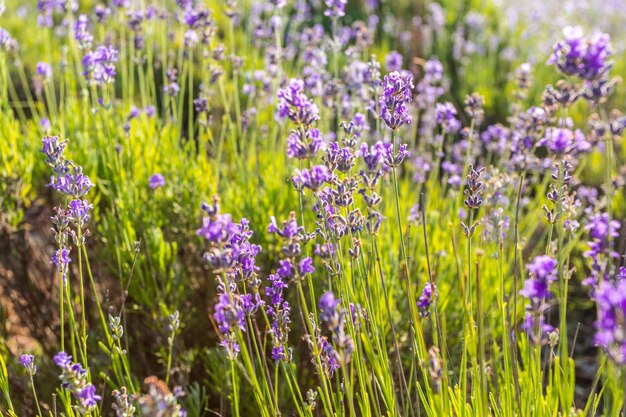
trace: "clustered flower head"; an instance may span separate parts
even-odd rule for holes
[[[4,50],[8,52],[17,50],[18,45],[16,40],[9,34],[9,32],[4,29],[0,27],[0,50]]]
[[[304,130],[292,130],[288,138],[287,145],[288,146],[287,153],[288,157],[303,160],[308,159],[312,159],[317,155],[320,150],[324,149],[325,143],[319,130],[314,128],[310,129]]]
[[[384,77],[383,84],[383,94],[379,97],[380,117],[391,130],[397,130],[404,125],[413,123],[408,104],[412,101],[413,79],[412,75],[404,75],[398,71],[394,71]]]
[[[330,378],[339,369],[349,363],[354,349],[354,344],[347,331],[347,321],[351,318],[357,320],[360,318],[355,315],[353,316],[350,311],[341,307],[341,300],[336,298],[333,293],[329,291],[323,294],[318,303],[319,315],[319,319],[321,328],[314,326],[316,333],[316,339],[319,349],[319,359],[322,366],[322,372]],[[324,335],[326,332],[328,336]]]
[[[279,261],[280,265],[275,274],[270,274],[268,278],[269,284],[265,290],[269,302],[265,302],[266,312],[271,321],[271,326],[269,330],[273,342],[272,351],[272,359],[276,361],[289,361],[291,357],[291,349],[288,345],[288,334],[290,330],[289,325],[291,321],[289,317],[290,311],[290,305],[284,298],[283,292],[287,287],[287,282],[301,280],[314,272],[313,260],[309,257],[301,257],[302,251],[301,243],[309,241],[312,237],[306,234],[304,228],[297,223],[295,212],[291,212],[289,218],[278,225],[276,220],[273,216],[268,227],[268,232],[277,235],[281,240],[281,254],[285,257]]]
[[[474,92],[466,97],[464,102],[465,106],[465,111],[471,119],[475,120],[478,124],[481,121],[484,115],[484,98],[478,93]]]
[[[83,70],[84,68],[83,74],[88,81],[98,86],[113,83],[116,73],[115,63],[118,61],[118,52],[113,46],[98,46],[95,51],[88,51],[82,59]]]
[[[461,127],[461,122],[457,118],[457,111],[453,104],[449,102],[443,103],[436,103],[435,110],[435,119],[438,124],[441,125],[445,132],[454,133],[459,131]]]
[[[419,311],[421,317],[427,317],[430,313],[429,309],[431,305],[434,301],[437,296],[437,289],[435,285],[430,282],[425,282],[424,286],[421,294],[417,301],[417,304]]]
[[[546,146],[551,153],[557,156],[561,156],[567,154],[574,154],[587,151],[591,146],[586,140],[584,135],[581,130],[577,129],[574,131],[568,128],[547,128],[545,134],[545,135],[541,140],[537,142],[537,146]]]
[[[310,126],[311,124],[319,119],[319,108],[304,94],[304,84],[303,80],[295,79],[291,79],[287,87],[279,90],[277,94],[278,100],[278,114],[280,118],[288,118],[299,126],[304,127]]]
[[[415,102],[417,107],[420,111],[420,116],[418,132],[430,141],[437,138],[433,133],[437,124],[436,115],[436,110],[437,100],[442,96],[445,91],[443,75],[443,65],[436,59],[430,59],[424,63],[423,70],[423,77],[417,84],[415,89],[416,93]],[[455,132],[456,124],[450,125],[450,132]],[[451,119],[446,120],[451,122]],[[460,122],[458,126],[460,129]]]
[[[42,138],[42,152],[46,157],[46,162],[52,169],[53,173],[49,185],[55,190],[71,198],[66,208],[55,207],[55,215],[50,218],[54,228],[55,239],[58,248],[52,256],[50,262],[56,267],[65,282],[69,271],[70,255],[70,248],[69,243],[71,237],[75,244],[80,247],[84,244],[87,232],[81,233],[90,216],[90,210],[94,207],[84,198],[93,185],[87,175],[83,174],[82,168],[72,161],[65,158],[64,152],[67,145],[67,140],[62,140],[57,135]],[[75,230],[69,226],[75,225]]]
[[[87,15],[81,13],[78,17],[74,25],[74,37],[77,42],[80,49],[87,49],[91,47],[94,39],[90,32],[88,30],[89,19]]]
[[[31,376],[35,375],[36,371],[37,371],[37,367],[34,362],[34,356],[29,354],[22,354],[19,359],[19,364],[24,367],[27,373]]]
[[[44,80],[49,80],[52,76],[52,69],[50,65],[48,63],[44,62],[38,62],[36,68],[37,73],[42,76]]]
[[[589,238],[588,245],[589,249],[583,255],[591,260],[591,267],[590,276],[583,281],[583,284],[590,287],[592,296],[597,285],[601,280],[607,280],[610,276],[612,272],[611,268],[612,260],[619,257],[619,254],[613,250],[614,246],[614,241],[619,235],[620,222],[615,220],[610,219],[608,213],[599,213],[592,216],[585,228],[589,233]]]
[[[111,394],[115,401],[112,407],[116,414],[116,417],[131,417],[135,415],[136,407],[135,409],[134,403],[138,397],[134,394],[128,394],[127,388],[123,386],[118,390],[113,390]]]
[[[102,399],[96,392],[96,387],[88,381],[88,374],[81,364],[72,362],[73,357],[62,351],[53,357],[55,363],[62,371],[60,378],[62,383],[62,387],[69,390],[79,403],[77,406],[78,411],[84,414],[88,413],[94,410],[98,402]]]
[[[483,205],[482,192],[483,187],[482,176],[485,169],[486,168],[482,167],[475,169],[470,163],[469,168],[469,172],[466,177],[466,186],[464,193],[466,197],[464,200],[464,205],[470,209],[470,219],[473,219],[472,215],[474,211],[478,209]],[[472,237],[479,223],[477,220],[476,222],[466,224],[461,222],[464,232],[467,237]]]
[[[260,246],[252,244],[249,240],[252,235],[247,219],[242,218],[239,224],[233,222],[230,214],[221,214],[219,206],[219,199],[216,195],[211,204],[203,203],[202,208],[208,215],[204,217],[202,227],[197,230],[197,234],[205,238],[210,244],[209,252],[205,253],[205,258],[213,268],[216,273],[225,272],[230,278],[240,281],[247,281],[255,278],[259,269],[255,262],[255,258],[261,250]]]
[[[626,364],[626,280],[624,275],[621,279],[613,280],[605,280],[599,284],[595,293],[595,298],[598,311],[598,318],[595,324],[596,330],[595,339],[595,343],[603,348],[612,360],[619,365],[622,366]]]
[[[289,325],[291,321],[289,316],[290,312],[290,304],[284,299],[283,292],[287,287],[283,277],[279,273],[269,275],[268,280],[270,284],[265,290],[266,294],[270,301],[266,305],[266,312],[271,321],[271,326],[268,332],[272,335],[273,344],[271,354],[272,359],[277,362],[283,360],[288,362],[291,358],[291,351],[287,344],[288,342]]]
[[[163,187],[166,184],[165,179],[163,175],[159,173],[154,173],[156,174],[151,175],[149,179],[148,184],[151,189],[155,189]]]
[[[527,332],[530,338],[536,343],[542,342],[547,333],[553,330],[552,326],[545,322],[544,313],[548,307],[547,301],[553,297],[553,295],[549,288],[550,284],[557,280],[557,261],[546,255],[542,255],[534,258],[532,262],[527,266],[529,273],[529,277],[525,282],[520,294],[529,300],[529,304],[526,308],[526,315],[523,327]]]
[[[293,182],[296,189],[300,190],[307,188],[313,191],[318,191],[326,182],[330,181],[332,176],[328,169],[325,165],[315,165],[310,169],[296,170],[295,174],[292,179]]]
[[[585,37],[583,30],[580,26],[573,27],[569,26],[563,29],[564,40],[560,41],[555,45],[553,53],[547,63],[556,65],[561,72],[569,76],[577,76],[582,79],[587,80],[594,80],[606,73],[610,69],[611,65],[608,59],[612,53],[609,34],[603,33],[596,33],[589,37]]]
[[[220,214],[219,200],[216,195],[211,204],[203,203],[202,208],[208,215],[204,217],[202,227],[196,232],[210,243],[209,251],[205,254],[205,259],[212,266],[214,273],[222,275],[217,278],[218,284],[218,299],[213,317],[223,338],[221,344],[227,351],[232,360],[239,352],[238,331],[246,331],[245,317],[254,313],[264,304],[258,292],[260,281],[257,276],[259,268],[256,264],[256,256],[261,252],[261,247],[250,242],[252,235],[248,222],[244,217],[239,223],[233,223],[229,214]],[[241,293],[240,286],[248,286],[252,292]]]
[[[347,0],[324,0],[327,8],[324,12],[324,15],[335,18],[336,17],[341,17],[345,16],[345,7],[347,3]]]
[[[175,387],[172,393],[166,383],[154,376],[145,378],[144,383],[147,393],[139,397],[137,401],[141,415],[145,416],[174,417],[186,417],[187,413],[179,403],[179,398],[185,395],[184,391],[179,387]]]
[[[180,86],[178,83],[178,70],[175,68],[171,68],[166,71],[167,83],[163,88],[163,92],[167,95],[172,97],[176,97],[180,91]]]
[[[76,199],[80,199],[86,195],[93,185],[89,177],[82,172],[82,167],[76,165],[73,161],[65,159],[64,152],[67,142],[66,140],[61,140],[59,136],[47,136],[42,139],[43,146],[42,151],[46,157],[46,162],[52,169],[54,175],[51,178],[49,185],[57,191]]]

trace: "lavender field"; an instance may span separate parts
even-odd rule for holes
[[[626,97],[626,3],[620,0],[541,1],[477,0],[0,0],[0,416],[5,417],[202,417],[423,417],[557,417],[626,416]]]

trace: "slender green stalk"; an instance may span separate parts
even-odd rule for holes
[[[235,364],[233,360],[230,361],[231,371],[231,380],[233,392],[232,395],[233,395],[231,405],[232,405],[233,413],[234,417],[240,417],[239,408],[239,396],[238,381],[236,373]]]
[[[82,233],[82,226],[80,223],[77,227],[78,245],[79,245],[78,252],[78,268],[80,292],[81,316],[81,329],[82,343],[84,347],[85,355],[83,359],[87,364],[87,359],[86,355],[87,347],[86,348],[87,340],[87,334],[86,311],[84,285],[82,263],[82,254],[81,247],[84,245]]]
[[[37,394],[34,383],[34,378],[32,373],[29,373],[30,383],[35,402],[38,412],[38,416],[43,417],[40,406]]]

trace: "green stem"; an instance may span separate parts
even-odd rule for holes
[[[40,406],[35,387],[34,382],[33,374],[31,372],[30,374],[30,383],[34,397],[35,402],[37,407],[39,417],[43,417]]]
[[[86,330],[87,326],[86,321],[86,313],[85,302],[84,285],[82,265],[82,253],[81,248],[84,244],[82,241],[82,224],[78,224],[77,229],[78,243],[80,246],[78,249],[78,263],[80,292],[81,314],[81,332],[83,348],[85,352],[84,362],[86,366],[87,360],[86,352],[87,350],[86,343],[87,339]]]
[[[234,417],[239,417],[239,398],[237,380],[235,367],[234,360],[231,360],[231,378],[233,389],[233,393],[232,404]]]

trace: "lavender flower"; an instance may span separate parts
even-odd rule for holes
[[[318,335],[317,339],[321,350],[320,355],[323,369],[330,377],[342,364],[346,364],[350,361],[353,348],[353,342],[346,330],[346,322],[349,317],[352,317],[351,312],[345,309],[340,307],[340,300],[335,298],[334,294],[329,291],[324,294],[318,302],[320,323],[321,322],[331,334],[332,346],[326,337],[322,337],[317,329]]]
[[[116,402],[112,406],[116,413],[116,417],[131,417],[135,415],[136,407],[133,405],[136,400],[136,395],[127,393],[127,388],[123,386],[119,390],[113,390],[111,394],[115,401]]]
[[[202,237],[215,244],[225,244],[231,241],[231,240],[238,230],[237,225],[232,222],[230,214],[222,214],[211,212],[206,208],[212,207],[205,203],[202,208],[210,214],[203,219],[203,224],[201,228],[197,230],[197,234]]]
[[[94,8],[94,14],[96,17],[97,22],[103,24],[107,21],[111,13],[111,10],[103,4],[97,4]]]
[[[484,98],[478,93],[474,92],[466,97],[464,102],[465,106],[465,111],[471,118],[477,122],[479,122],[482,120],[484,113]]]
[[[322,370],[330,379],[334,374],[341,366],[339,362],[339,355],[330,342],[324,337],[318,337],[318,343],[320,347],[320,361],[322,365]]]
[[[288,334],[290,330],[289,325],[291,321],[289,317],[290,311],[290,305],[283,297],[283,291],[287,288],[287,284],[283,280],[279,274],[273,274],[268,277],[270,284],[265,290],[267,295],[270,299],[270,303],[266,303],[266,312],[271,321],[271,326],[268,332],[272,337],[273,342],[272,353],[272,359],[277,362],[282,360],[286,361],[290,360],[291,353],[288,355],[285,348],[288,342]]]
[[[218,301],[215,306],[215,312],[213,316],[218,326],[219,332],[226,334],[237,328],[243,331],[246,331],[245,312],[238,300],[238,298],[234,298],[227,293],[223,293],[218,296]]]
[[[298,190],[302,190],[303,188],[307,188],[313,191],[317,191],[327,182],[331,180],[331,175],[326,166],[322,165],[316,165],[310,169],[296,170],[296,172],[292,179],[294,184]]]
[[[403,64],[403,56],[398,52],[394,50],[387,54],[385,61],[385,67],[386,71],[390,72],[397,71],[401,71]]]
[[[101,400],[101,396],[96,394],[96,387],[92,384],[88,384],[78,392],[78,398],[83,409],[88,410],[93,408],[97,405],[97,401]]]
[[[528,298],[530,303],[526,308],[526,314],[523,327],[527,332],[529,336],[534,343],[543,343],[548,332],[552,331],[552,327],[545,323],[544,313],[548,307],[547,300],[553,297],[549,288],[550,284],[557,280],[556,272],[557,261],[549,256],[543,255],[535,257],[528,267],[530,274],[529,278],[525,281],[524,286],[520,293],[523,297]]]
[[[577,153],[589,150],[591,146],[586,140],[584,134],[578,129],[574,131],[566,128],[547,128],[544,138],[537,142],[537,146],[546,146],[550,152],[558,156],[564,155],[570,153]]]
[[[397,130],[405,124],[413,123],[407,104],[412,101],[413,79],[411,75],[404,76],[399,72],[395,71],[384,77],[383,86],[383,93],[379,98],[380,112],[380,116],[390,129]]]
[[[53,189],[76,199],[79,199],[85,196],[93,186],[93,184],[87,175],[83,174],[81,167],[74,166],[71,173],[67,173],[61,177],[53,178],[50,185]]]
[[[437,102],[435,109],[435,118],[438,124],[440,124],[446,132],[455,133],[461,128],[461,124],[457,117],[457,111],[453,104],[448,102],[442,104]]]
[[[341,148],[337,142],[331,142],[326,149],[326,154],[323,158],[325,164],[332,173],[335,170],[339,170],[340,172],[347,173],[356,165],[356,156],[353,152],[352,148],[348,147],[348,146]]]
[[[535,257],[532,262],[527,268],[530,272],[530,276],[525,282],[524,287],[520,292],[521,295],[536,303],[553,297],[549,289],[549,284],[557,280],[556,271],[557,261],[550,257],[545,255]]]
[[[38,62],[36,68],[37,73],[42,76],[44,80],[49,80],[52,76],[52,69],[50,65],[48,63],[44,62]]]
[[[598,318],[595,324],[596,332],[594,340],[597,345],[602,347],[610,358],[618,365],[622,366],[626,364],[626,331],[624,318],[626,317],[626,280],[621,280],[613,282],[607,280],[600,283],[596,292],[595,296],[598,312]]]
[[[330,17],[334,18],[341,17],[345,16],[345,7],[347,3],[347,0],[324,0],[327,8],[324,12],[324,15]]]
[[[82,173],[82,168],[71,161],[65,159],[64,152],[67,142],[62,140],[57,136],[50,136],[42,139],[43,146],[42,151],[46,157],[46,163],[51,166],[54,174],[51,178],[49,185],[55,190],[68,195],[76,199],[84,197],[93,185],[89,177]]]
[[[153,376],[144,379],[144,384],[147,393],[139,397],[137,401],[140,411],[139,415],[146,416],[181,417],[186,417],[187,413],[178,402],[178,398],[185,393],[179,387],[175,387],[172,393],[166,383]]]
[[[163,187],[166,184],[165,179],[163,175],[159,173],[154,173],[149,179],[149,186],[151,189],[155,189]]]
[[[324,146],[324,142],[318,129],[308,129],[304,131],[300,130],[293,130],[289,136],[287,143],[288,148],[287,152],[288,158],[305,159],[313,159]]]
[[[481,197],[482,191],[483,186],[481,177],[484,170],[483,166],[475,170],[470,163],[469,170],[470,171],[467,175],[467,187],[464,191],[466,196],[464,203],[468,208],[473,209],[477,209],[482,205],[483,201]]]
[[[80,49],[86,49],[91,48],[94,39],[92,35],[88,31],[87,27],[89,23],[89,19],[87,15],[82,14],[77,17],[74,27],[74,37],[77,42]]]
[[[291,79],[287,88],[281,89],[277,92],[278,102],[279,117],[283,118],[287,117],[299,126],[309,126],[319,119],[319,109],[304,93],[304,81],[296,79]]]
[[[61,368],[62,372],[60,376],[63,388],[68,389],[79,402],[78,410],[82,413],[86,414],[93,411],[101,397],[97,395],[95,386],[88,381],[88,373],[80,363],[73,363],[71,356],[64,352],[60,352],[53,358],[56,365]]]
[[[37,370],[37,366],[34,363],[34,356],[29,354],[22,354],[19,359],[19,364],[24,367],[27,372],[31,377],[35,374]]]
[[[435,285],[433,289],[430,282],[426,282],[422,291],[422,293],[417,301],[417,304],[421,317],[426,317],[430,314],[429,309],[434,300],[437,296],[437,290]]]
[[[319,317],[322,322],[327,322],[331,321],[333,316],[335,312],[335,309],[340,302],[340,300],[335,298],[334,294],[329,291],[322,295],[318,303],[319,313]]]
[[[94,51],[90,51],[86,53],[82,61],[82,64],[84,69],[83,74],[88,81],[96,85],[101,86],[105,84],[113,83],[116,73],[115,64],[118,59],[117,55],[118,51],[111,46],[100,46]]]
[[[44,133],[48,133],[49,132],[51,128],[51,124],[49,119],[45,117],[42,117],[40,120],[40,125]]]
[[[6,30],[0,27],[0,49],[3,49],[8,52],[16,50],[18,44]]]
[[[396,168],[402,163],[404,159],[410,156],[410,154],[407,149],[407,144],[402,144],[398,147],[398,151],[394,153],[394,145],[391,143],[384,143],[382,146],[382,153],[383,159],[386,165],[391,168]]]
[[[385,154],[384,148],[382,142],[377,142],[376,144],[370,147],[365,143],[362,143],[358,154],[361,156],[366,165],[367,170],[370,172],[374,172],[378,171],[381,162]]]
[[[619,254],[613,250],[614,243],[614,239],[619,236],[618,230],[621,226],[619,221],[614,220],[610,220],[608,213],[594,214],[584,228],[589,231],[589,249],[583,255],[591,260],[591,269],[590,276],[583,281],[583,285],[590,286],[593,295],[594,290],[600,280],[604,280],[608,279],[611,273],[610,264],[612,259],[619,257]]]
[[[597,33],[588,38],[584,37],[583,29],[579,26],[573,27],[569,26],[563,29],[564,40],[560,41],[555,45],[553,54],[548,61],[548,64],[555,64],[563,74],[573,76],[577,76],[585,80],[592,80],[596,79],[609,70],[611,65],[607,60],[612,53],[609,34],[601,33]]]
[[[93,205],[86,200],[75,199],[70,201],[68,207],[67,213],[67,217],[70,222],[75,223],[77,227],[82,229],[82,226],[88,221],[90,217],[89,210],[93,208]]]

